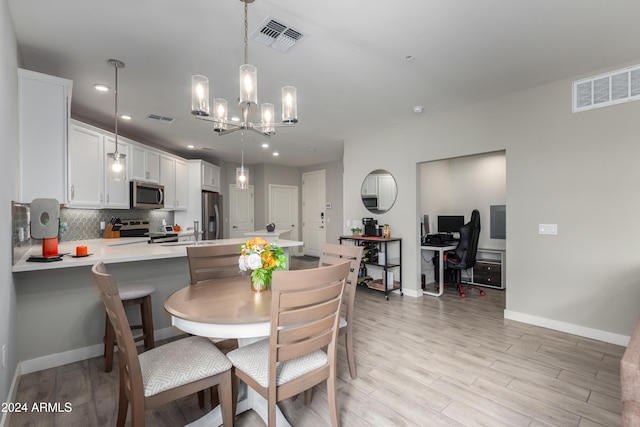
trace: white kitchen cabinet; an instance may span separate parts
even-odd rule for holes
[[[131,179],[134,180],[156,183],[160,183],[160,153],[157,151],[149,149],[141,145],[136,145],[131,146]]]
[[[220,167],[203,161],[201,163],[201,186],[202,190],[214,191],[215,192],[220,192]]]
[[[176,197],[176,210],[186,210],[188,207],[188,176],[187,165],[185,161],[180,159],[175,159],[175,175]]]
[[[20,192],[19,201],[29,203],[36,198],[54,198],[64,204],[67,200],[67,146],[72,86],[73,81],[18,68],[18,99],[20,183]]]
[[[117,181],[113,181],[108,178],[110,172],[105,170],[104,179],[104,208],[116,208],[127,209],[130,207],[129,192],[129,178],[128,173],[125,180]],[[104,137],[104,141],[103,164],[106,164],[107,154],[115,151],[115,137],[110,135]],[[125,161],[130,158],[130,145],[122,138],[118,136],[118,152],[126,155]]]
[[[164,187],[165,203],[165,209],[172,210],[182,210],[187,209],[187,198],[188,191],[187,170],[185,161],[172,156],[162,154],[160,157],[160,182]]]
[[[103,178],[104,172],[103,161],[103,142],[104,134],[93,128],[73,123],[70,127],[68,151],[68,207],[98,208],[103,206]]]
[[[106,208],[129,209],[129,185],[127,180],[121,181],[112,181],[108,179],[108,174],[105,168],[107,153],[113,153],[115,149],[114,135],[108,132],[76,121],[72,121],[69,134],[68,172],[69,194],[67,206],[82,208]],[[129,149],[130,145],[118,137],[118,152],[125,154],[129,159]]]
[[[361,194],[365,196],[378,196],[378,179],[377,175],[373,175],[369,174],[365,179],[362,186]]]

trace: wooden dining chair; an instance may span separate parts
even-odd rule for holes
[[[357,375],[355,360],[355,353],[353,347],[353,323],[355,298],[359,268],[363,252],[363,247],[354,245],[343,245],[324,242],[321,245],[321,252],[319,260],[319,267],[337,264],[349,260],[351,264],[344,291],[343,304],[345,307],[345,314],[340,316],[339,331],[339,336],[345,336],[345,344],[349,370],[351,378],[356,379]]]
[[[235,244],[231,245],[228,244],[224,245],[212,245],[186,246],[190,277],[190,284],[195,284],[203,281],[221,278],[236,276],[240,274],[238,260],[240,253],[239,245]],[[238,348],[238,344],[237,339],[221,339],[214,337],[208,338],[225,354],[232,350]],[[213,408],[217,403],[216,391],[212,388],[210,396],[211,404]],[[198,398],[199,406],[204,408],[204,392],[198,392]]]
[[[270,338],[234,350],[227,355],[233,364],[233,374],[266,399],[268,404],[268,427],[275,426],[277,403],[305,391],[326,380],[331,423],[334,427],[339,426],[336,379],[336,344],[343,289],[349,272],[350,262],[321,268],[290,271],[273,271],[271,288],[272,296]]]
[[[139,355],[133,337],[118,290],[117,284],[111,275],[107,274],[104,264],[98,261],[92,268],[92,280],[97,287],[115,333],[118,347],[119,369],[119,393],[117,427],[125,426],[129,404],[131,408],[131,427],[145,426],[145,410],[156,407],[217,385],[220,389],[223,426],[232,426],[234,421],[232,394],[231,362],[211,341],[200,337],[191,337],[174,341],[147,351]]]

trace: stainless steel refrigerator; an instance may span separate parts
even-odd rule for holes
[[[207,191],[202,191],[202,220],[203,240],[208,240],[223,239],[223,225],[222,214],[223,212],[222,197],[219,193]]]

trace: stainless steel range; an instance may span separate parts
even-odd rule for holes
[[[178,234],[174,232],[171,227],[166,228],[162,231],[154,232],[150,231],[149,219],[130,219],[126,220],[122,220],[122,226],[120,229],[120,237],[149,237],[148,243],[153,243],[178,242]]]

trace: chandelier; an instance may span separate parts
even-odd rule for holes
[[[248,4],[255,0],[240,0],[244,5],[244,64],[239,67],[239,105],[241,116],[239,120],[228,120],[227,100],[220,98],[213,99],[213,115],[211,115],[209,100],[209,81],[207,77],[200,75],[192,76],[191,112],[197,118],[213,122],[215,131],[222,135],[228,134],[240,130],[250,130],[264,136],[269,137],[275,133],[275,127],[292,126],[298,122],[297,115],[297,101],[296,88],[291,86],[282,87],[282,123],[274,123],[274,105],[270,103],[264,103],[260,106],[261,116],[261,123],[254,123],[250,121],[250,113],[257,108],[257,71],[256,67],[248,63]]]

